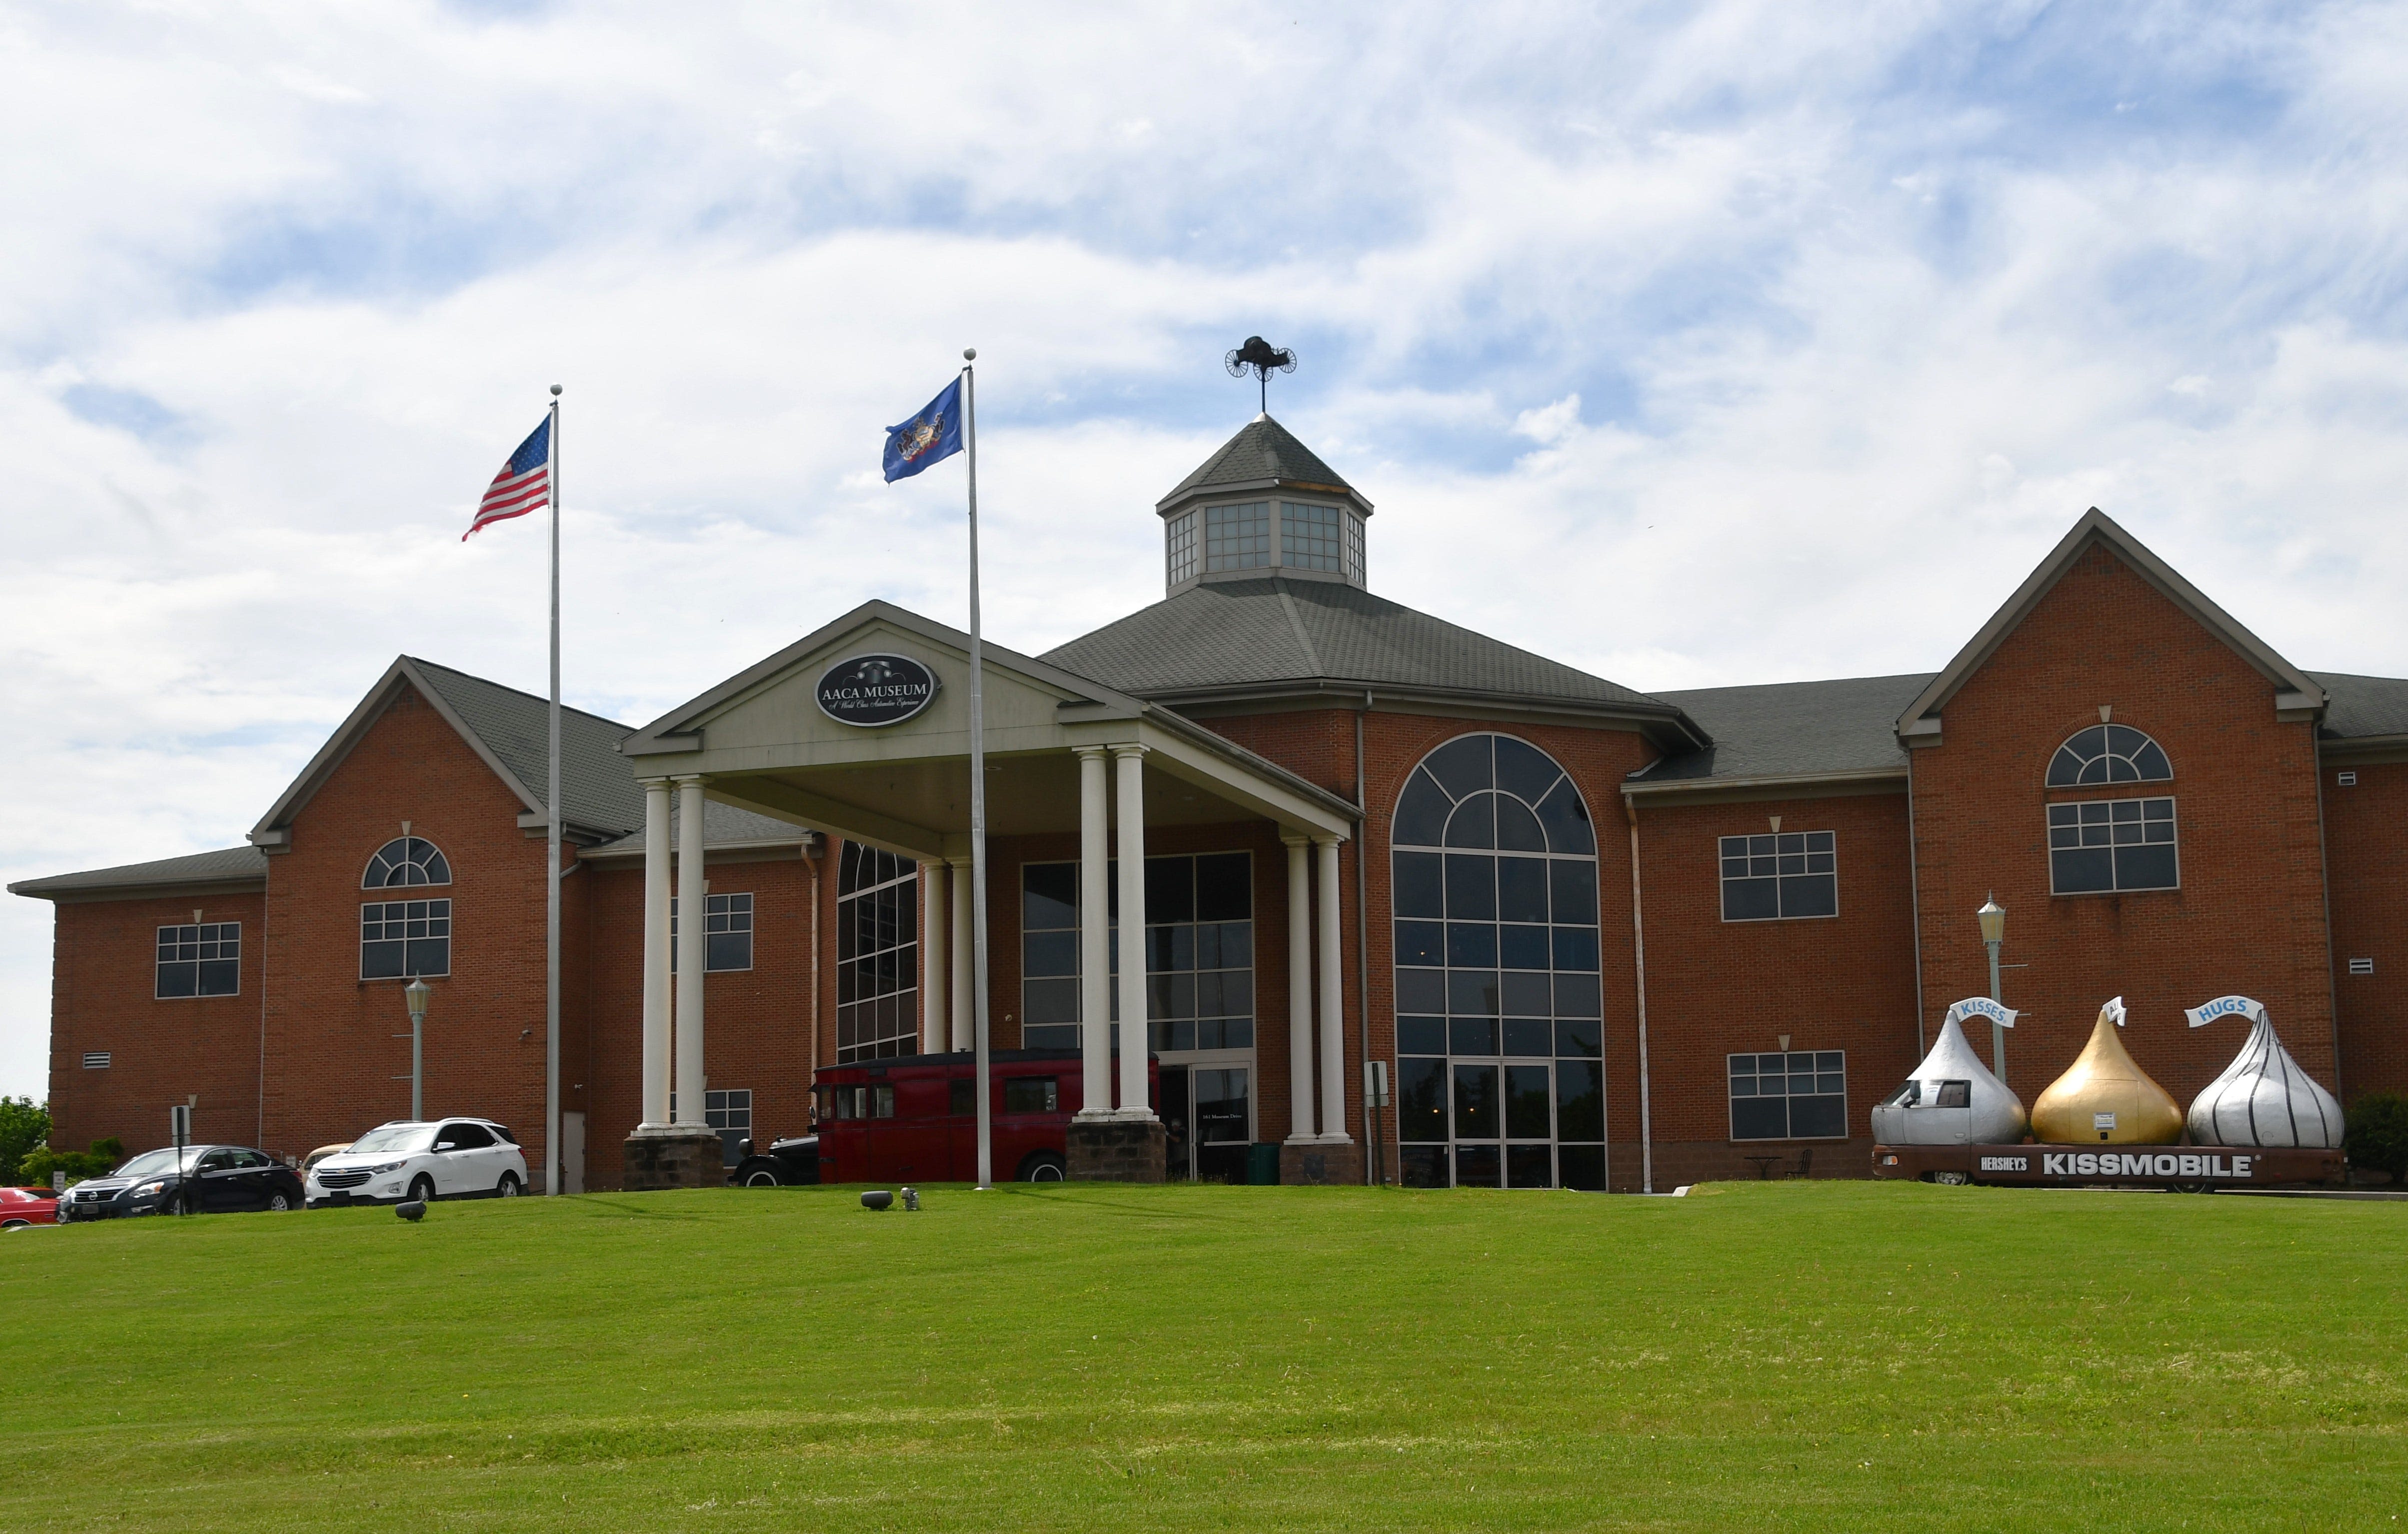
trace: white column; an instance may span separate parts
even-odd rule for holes
[[[1079,890],[1082,1098],[1081,1116],[1108,1116],[1111,1106],[1110,1027],[1111,986],[1110,969],[1108,879],[1110,875],[1108,775],[1103,747],[1079,747],[1081,849]]]
[[[1309,840],[1301,835],[1282,835],[1287,853],[1288,994],[1291,1123],[1290,1143],[1314,1140],[1312,939],[1310,894]]]
[[[1144,820],[1142,780],[1142,745],[1117,745],[1111,748],[1117,763],[1119,934],[1120,963],[1119,990],[1122,1039],[1119,1102],[1121,1118],[1154,1120],[1148,1087],[1149,1031],[1146,1002]]]
[[[639,1124],[657,1125],[668,1123],[671,980],[670,951],[671,848],[670,784],[665,778],[644,781],[646,810],[643,979],[641,1037],[641,1090]]]
[[[1326,837],[1317,839],[1318,864],[1319,982],[1321,1140],[1326,1143],[1352,1143],[1352,1137],[1346,1131],[1342,1033],[1343,1013],[1338,838]]]
[[[949,946],[952,964],[950,1050],[968,1053],[974,1049],[973,911],[973,882],[969,859],[952,860],[952,941]]]
[[[947,951],[948,866],[943,861],[927,861],[920,863],[922,975],[921,979],[922,1050],[928,1054],[943,1053],[948,1047],[951,1028],[947,999],[951,963]]]
[[[704,1125],[704,1028],[706,896],[703,779],[688,775],[676,780],[679,789],[677,883],[678,893],[677,982],[674,1019],[677,1125]]]

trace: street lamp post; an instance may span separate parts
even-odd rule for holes
[[[415,1121],[423,1120],[423,1026],[431,991],[422,978],[413,978],[404,993],[411,1025],[412,1056],[412,1097],[411,1119]]]
[[[1994,891],[1976,913],[1983,941],[1987,951],[1989,968],[1989,994],[1992,1000],[2002,1005],[2000,991],[2000,953],[2007,911],[1996,902]],[[2003,1053],[2004,1028],[1994,1017],[1991,1024],[1993,1050],[1993,1070],[2003,1085],[2006,1079]]]

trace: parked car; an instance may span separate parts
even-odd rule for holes
[[[136,1155],[108,1176],[79,1182],[58,1199],[57,1218],[64,1223],[169,1212],[190,1213],[295,1209],[303,1204],[302,1182],[294,1172],[262,1151],[249,1147],[205,1145],[177,1149],[164,1148]]]
[[[304,1177],[320,1162],[330,1156],[351,1149],[351,1142],[339,1142],[322,1146],[311,1151],[303,1158],[299,1169]]]
[[[821,1068],[817,1076],[816,1180],[827,1183],[975,1181],[977,1160],[975,1057],[968,1053],[891,1058]],[[1062,1181],[1068,1170],[1068,1125],[1082,1103],[1083,1059],[1076,1050],[999,1050],[990,1054],[992,1167],[998,1181]],[[1161,1067],[1149,1058],[1149,1093],[1160,1100]]]
[[[517,1197],[527,1186],[527,1165],[511,1131],[495,1121],[473,1118],[449,1118],[434,1121],[400,1121],[379,1125],[343,1150],[319,1160],[309,1170],[306,1194],[310,1208],[358,1203],[393,1203],[414,1199]]]
[[[750,1187],[816,1184],[820,1181],[819,1155],[820,1138],[815,1134],[771,1141],[765,1152],[755,1153],[750,1140],[744,1142],[745,1154],[729,1180],[732,1185]]]
[[[0,1229],[19,1229],[39,1225],[56,1224],[58,1194],[50,1189],[39,1187],[0,1187]]]

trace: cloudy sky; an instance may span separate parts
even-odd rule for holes
[[[2408,11],[2397,6],[1700,5],[1247,7],[20,4],[0,15],[0,689],[19,783],[0,811],[0,880],[232,846],[399,651],[539,691],[545,675],[539,521],[457,541],[480,489],[563,382],[569,700],[637,723],[871,595],[958,623],[965,609],[957,468],[884,487],[879,428],[911,412],[980,348],[988,632],[1037,651],[1159,596],[1158,496],[1254,410],[1219,357],[1251,332],[1301,351],[1271,409],[1373,500],[1371,584],[1384,594],[1640,687],[1936,668],[2086,506],[2104,506],[2291,658],[2312,667],[2408,675]],[[0,1093],[45,1090],[50,908],[0,900]]]

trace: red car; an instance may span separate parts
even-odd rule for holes
[[[975,1058],[968,1053],[899,1057],[822,1068],[816,1079],[819,1182],[974,1182],[976,1177]],[[997,1181],[1061,1181],[1067,1174],[1067,1128],[1083,1102],[1082,1055],[1074,1050],[993,1051],[992,1164]],[[1159,1096],[1159,1067],[1149,1059],[1149,1095]]]
[[[0,1186],[0,1229],[14,1229],[38,1225],[55,1225],[58,1194],[50,1188]]]

